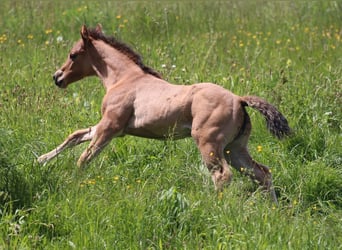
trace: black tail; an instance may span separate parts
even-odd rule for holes
[[[242,102],[245,106],[249,106],[259,111],[265,118],[268,130],[275,136],[279,138],[279,139],[283,138],[283,137],[291,134],[291,130],[286,119],[274,106],[262,99],[258,97],[254,96],[246,96],[242,97]]]

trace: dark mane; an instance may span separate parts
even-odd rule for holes
[[[88,31],[91,37],[97,40],[101,40],[110,45],[119,51],[124,54],[139,66],[144,72],[152,75],[158,78],[162,79],[162,78],[161,74],[160,74],[151,68],[145,65],[144,64],[140,55],[134,51],[131,47],[126,44],[122,42],[117,40],[115,37],[109,36],[104,35],[102,32],[99,32],[95,29],[89,29]]]

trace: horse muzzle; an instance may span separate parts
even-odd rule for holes
[[[63,71],[61,70],[57,70],[53,76],[53,79],[55,83],[58,87],[62,88],[64,87],[63,84],[64,80],[63,75]]]

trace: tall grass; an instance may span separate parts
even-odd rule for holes
[[[342,249],[342,215],[341,120],[342,30],[342,4],[337,1],[227,1],[57,1],[19,1],[1,0],[0,5],[0,65],[2,69],[0,79],[0,249]],[[269,135],[259,114],[248,109],[254,127],[250,142],[250,150],[255,159],[271,167],[280,203],[277,207],[246,178],[234,172],[234,179],[230,187],[220,194],[215,193],[209,176],[191,139],[163,142],[131,137],[115,139],[86,171],[79,172],[74,164],[86,144],[64,153],[47,165],[41,167],[36,161],[36,156],[56,147],[71,131],[96,124],[100,118],[100,106],[104,91],[98,79],[92,78],[73,84],[66,90],[58,90],[52,82],[51,75],[64,61],[71,46],[79,37],[79,29],[83,23],[92,26],[101,23],[106,33],[111,34],[130,44],[143,55],[145,63],[160,71],[166,79],[179,85],[202,81],[214,82],[241,95],[253,94],[263,97],[278,107],[288,119],[294,131],[294,136],[280,142]]]

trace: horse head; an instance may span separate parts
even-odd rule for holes
[[[81,40],[77,41],[70,51],[68,57],[62,67],[55,72],[53,76],[53,79],[56,85],[61,88],[66,88],[69,84],[77,81],[85,77],[94,75],[96,74],[92,66],[90,58],[87,52],[88,49],[91,45],[93,39],[92,39],[86,26],[83,25],[80,32],[81,36]],[[100,25],[96,26],[96,31],[102,33],[102,29]]]

